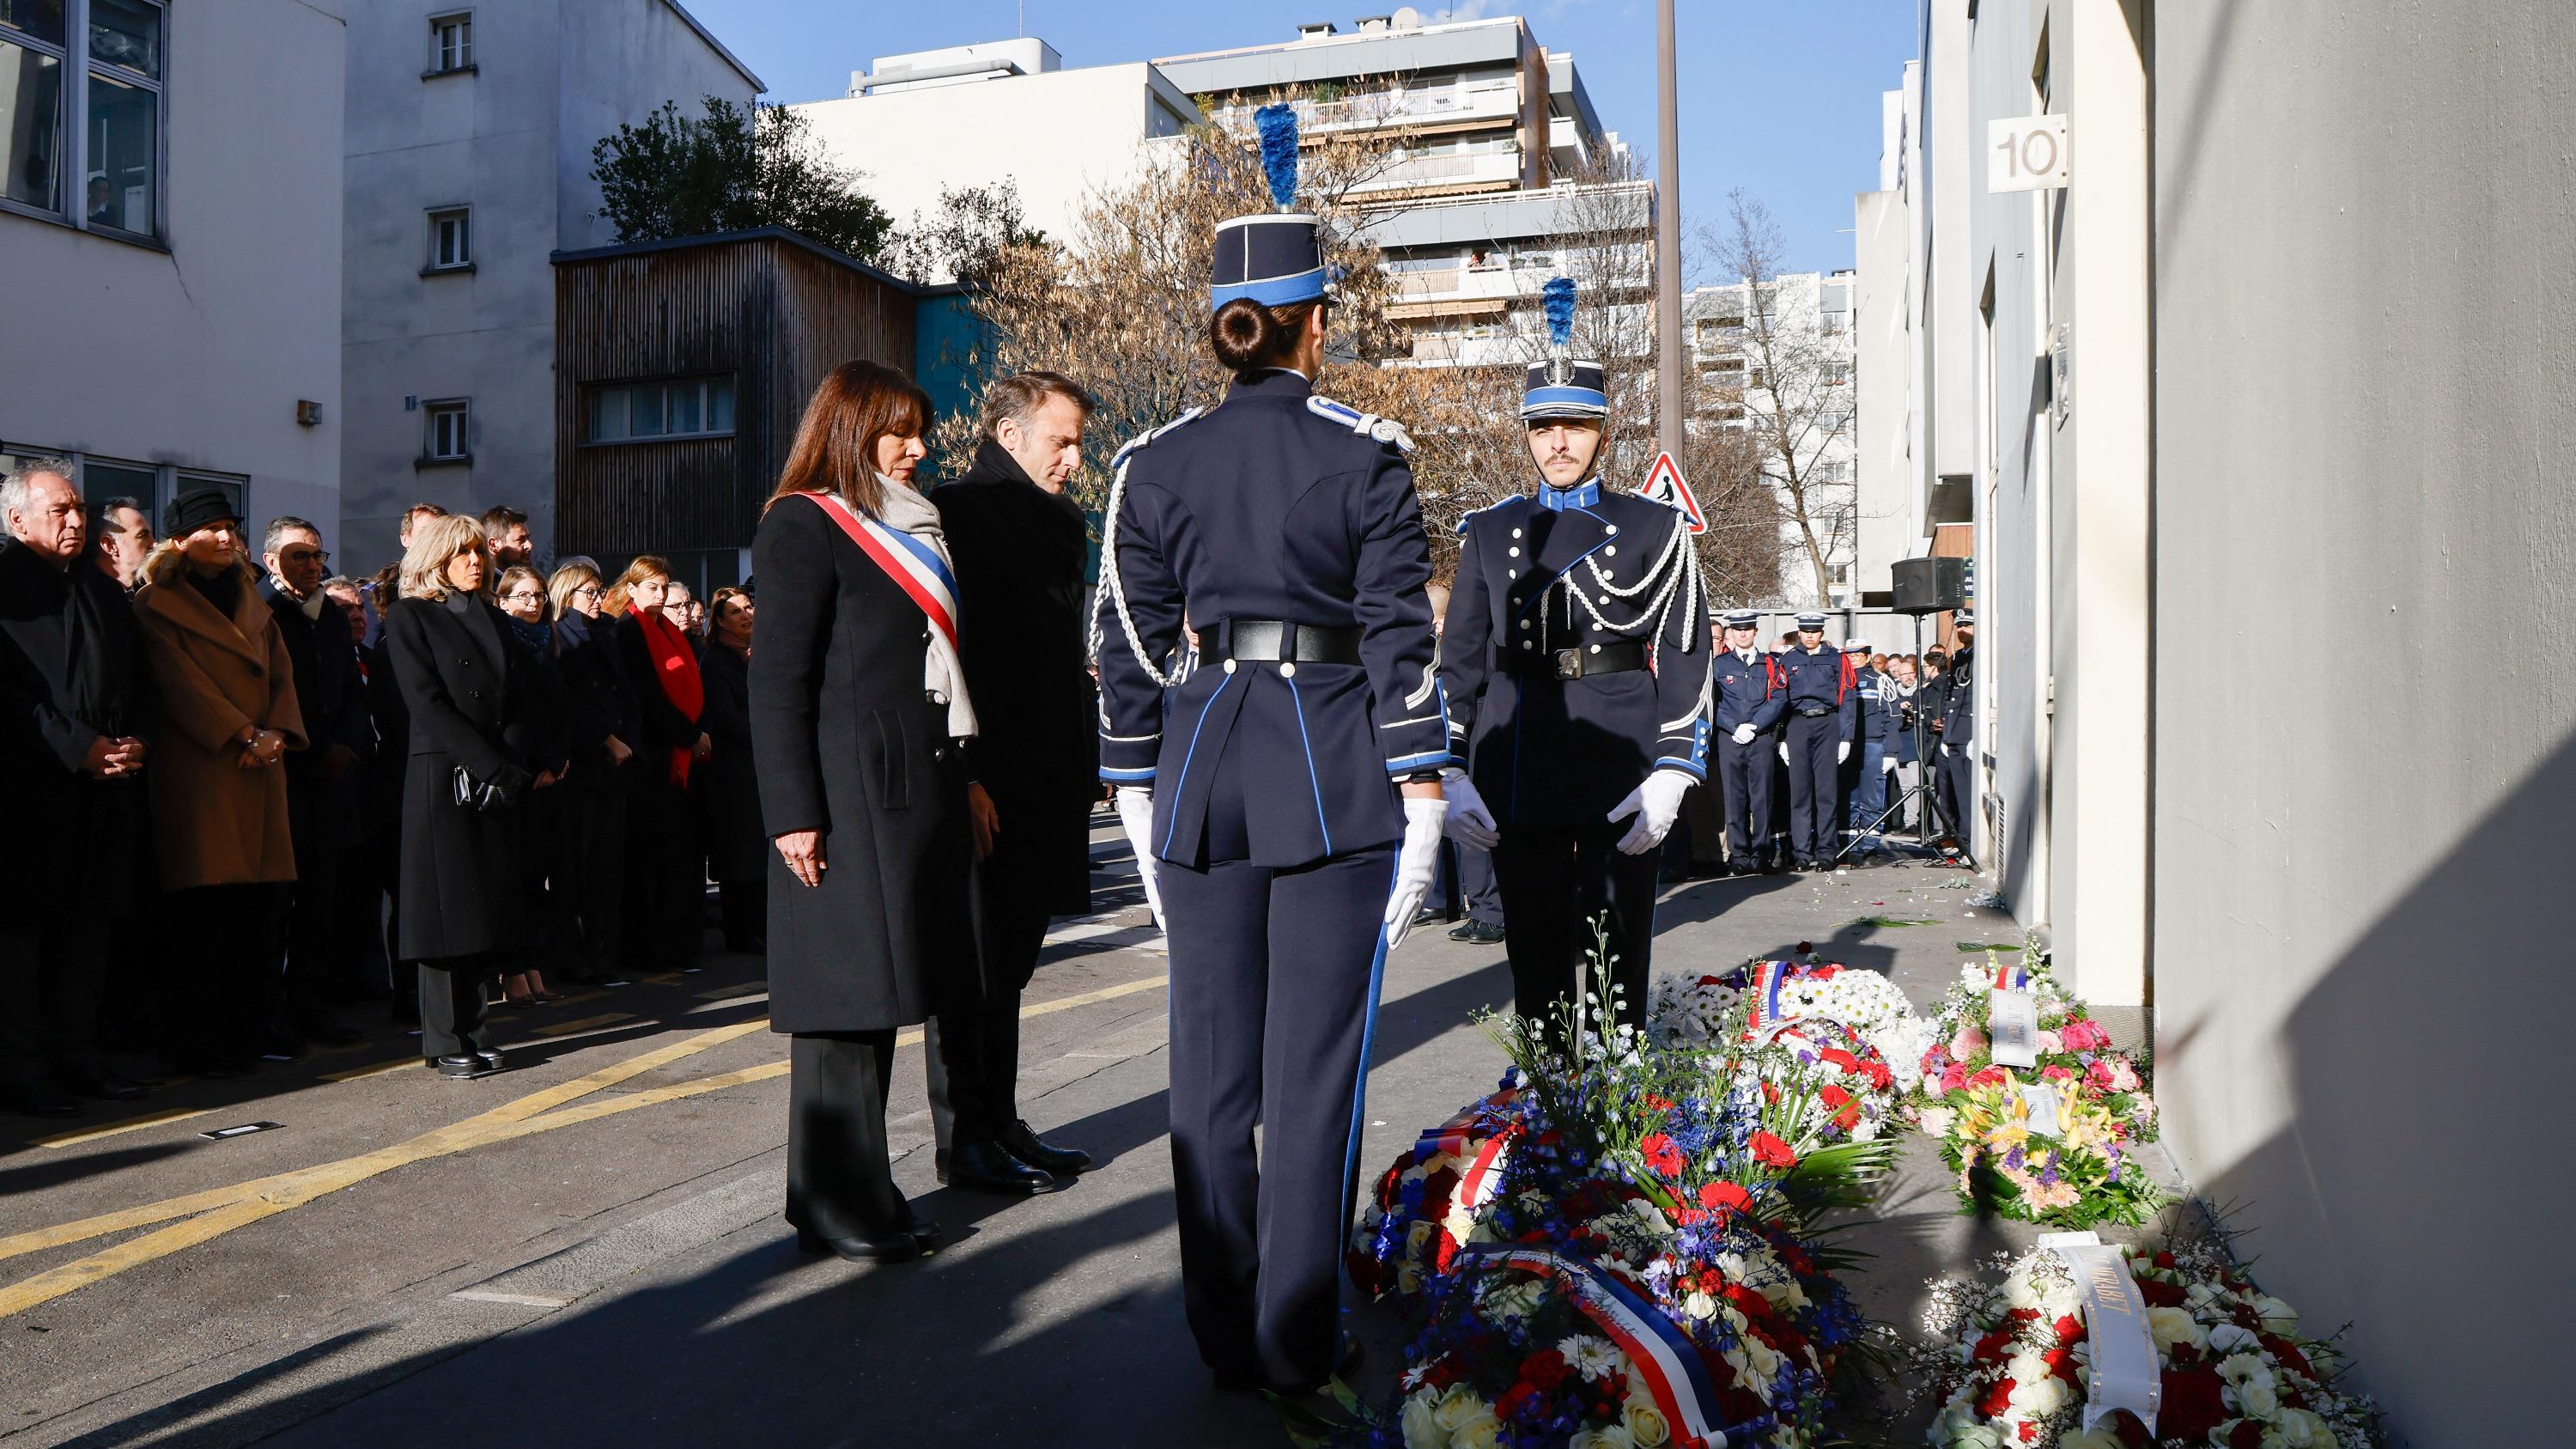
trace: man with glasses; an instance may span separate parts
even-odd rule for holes
[[[287,965],[271,1015],[272,1054],[293,1055],[302,1041],[332,1046],[354,1044],[362,1035],[333,1021],[329,1004],[356,984],[338,929],[340,860],[358,841],[358,763],[373,739],[359,682],[356,648],[344,611],[333,606],[323,587],[330,559],[315,524],[283,515],[269,522],[262,543],[265,576],[259,588],[285,639],[309,748],[287,757],[289,824],[298,871],[286,925]]]

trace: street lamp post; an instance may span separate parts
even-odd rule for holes
[[[1679,460],[1683,453],[1685,396],[1680,268],[1678,139],[1674,0],[1657,0],[1659,97],[1658,190],[1656,205],[1658,377],[1659,448]]]

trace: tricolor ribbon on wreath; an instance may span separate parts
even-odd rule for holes
[[[2029,973],[2021,963],[2000,963],[1995,966],[1990,983],[1991,989],[2012,990],[2026,990],[2029,986]]]
[[[1752,1003],[1747,1025],[1756,1031],[1767,1025],[1792,1018],[1782,1005],[1782,995],[1795,973],[1803,973],[1803,978],[1812,981],[1831,980],[1840,969],[1833,966],[1807,967],[1788,961],[1761,961],[1752,964],[1746,994]]]
[[[1595,1263],[1568,1258],[1548,1249],[1506,1244],[1469,1244],[1459,1249],[1462,1258],[1472,1253],[1483,1264],[1513,1268],[1552,1279],[1571,1293],[1579,1310],[1624,1352],[1672,1429],[1674,1442],[1688,1449],[1724,1449],[1734,1438],[1748,1438],[1772,1428],[1775,1420],[1767,1415],[1737,1425],[1719,1426],[1712,1417],[1718,1397],[1698,1347],[1672,1319]]]
[[[1500,1182],[1502,1162],[1511,1141],[1521,1131],[1516,1121],[1493,1125],[1490,1114],[1496,1109],[1510,1104],[1520,1093],[1514,1087],[1468,1107],[1441,1126],[1420,1133],[1416,1151],[1421,1158],[1440,1154],[1468,1160],[1460,1176],[1455,1200],[1470,1211],[1481,1206]]]

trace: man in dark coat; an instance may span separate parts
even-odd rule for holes
[[[0,482],[0,520],[9,536],[0,546],[0,777],[7,778],[12,827],[0,832],[0,1106],[59,1117],[80,1110],[62,1088],[121,1101],[142,1091],[110,1070],[97,1046],[106,923],[134,910],[145,827],[142,777],[155,720],[155,698],[130,605],[112,579],[93,568],[75,567],[86,540],[86,516],[67,462],[25,459]]]
[[[363,1037],[331,1019],[329,1002],[348,984],[340,931],[343,858],[357,839],[358,765],[372,738],[357,677],[356,648],[344,613],[332,605],[321,587],[330,562],[315,524],[285,515],[268,522],[262,547],[265,575],[258,590],[278,623],[292,666],[309,748],[286,759],[290,824],[298,866],[287,922],[288,957],[273,1015],[290,1036],[323,1045],[349,1045]]]
[[[1088,532],[1084,515],[1064,486],[1079,465],[1082,431],[1093,401],[1079,385],[1058,373],[1034,372],[999,380],[985,394],[981,444],[967,473],[928,495],[939,511],[959,584],[962,662],[983,731],[971,744],[970,819],[976,827],[980,862],[973,880],[980,996],[938,1016],[929,1058],[939,1164],[945,1172],[956,1099],[979,1098],[1010,1154],[1060,1177],[1089,1165],[1087,1154],[1041,1142],[1015,1109],[1020,999],[1034,972],[1050,916],[1089,912],[1089,812],[1098,795],[1096,734],[1082,612]],[[977,1086],[955,1080],[967,1071],[981,1075]]]

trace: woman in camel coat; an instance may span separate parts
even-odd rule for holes
[[[170,506],[163,543],[141,565],[142,589],[135,602],[147,660],[164,700],[164,726],[147,775],[160,880],[169,897],[169,918],[189,942],[177,961],[178,1020],[190,1035],[178,1053],[191,1069],[235,1076],[255,1064],[269,981],[278,967],[286,887],[296,879],[282,755],[306,745],[286,644],[245,557],[235,507],[219,489],[191,493]]]

